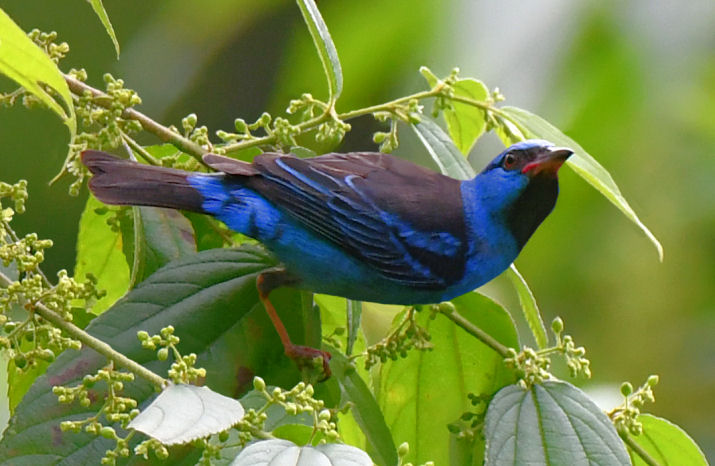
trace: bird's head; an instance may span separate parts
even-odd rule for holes
[[[557,147],[548,141],[532,139],[517,143],[509,147],[491,161],[477,177],[482,187],[483,196],[482,201],[494,211],[500,212],[521,249],[538,226],[553,209],[558,193],[557,171],[573,153],[572,149]]]

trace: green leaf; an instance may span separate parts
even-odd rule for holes
[[[133,429],[155,438],[165,445],[183,444],[224,431],[237,423],[243,418],[244,410],[241,404],[236,400],[217,393],[205,386],[201,387],[185,384],[170,384],[161,393],[128,424],[128,428]]]
[[[119,59],[120,51],[120,47],[117,39],[115,33],[114,29],[111,23],[101,0],[88,0],[104,27],[107,33],[111,39],[113,43],[117,57]]]
[[[491,395],[502,387],[515,381],[513,373],[505,367],[501,356],[442,316],[430,320],[430,313],[423,311],[417,317],[418,323],[429,331],[435,351],[411,351],[406,358],[389,361],[382,365],[377,399],[396,443],[409,442],[410,452],[404,461],[420,464],[426,461],[433,461],[437,464],[448,464],[450,453],[450,434],[446,426],[474,407],[467,398],[468,393]],[[458,312],[506,346],[518,348],[518,339],[514,325],[508,313],[499,305],[483,295],[471,292],[452,301]]]
[[[0,8],[0,72],[12,79],[39,99],[62,118],[69,129],[71,138],[76,135],[76,118],[71,94],[69,88],[57,66],[25,33],[4,11]],[[65,107],[59,104],[47,90],[43,88],[41,84],[48,86],[60,96]]]
[[[642,414],[637,418],[643,427],[643,433],[638,436],[632,436],[631,439],[647,452],[653,459],[663,466],[687,465],[692,466],[707,466],[707,461],[702,451],[689,435],[678,426],[665,419],[648,414]],[[629,453],[634,466],[646,465],[642,458],[629,448]]]
[[[133,214],[134,226],[133,230],[134,238],[133,242],[134,248],[132,274],[129,286],[133,287],[144,280],[162,266],[173,260],[195,253],[196,247],[192,226],[188,219],[175,210],[152,207],[133,207]]]
[[[451,137],[460,151],[464,154],[468,154],[476,141],[484,132],[486,128],[486,116],[484,110],[468,104],[454,101],[452,103],[452,109],[444,109],[443,114]],[[460,79],[453,85],[455,95],[470,98],[477,101],[484,101],[488,99],[489,95],[489,90],[483,82],[472,78]]]
[[[345,354],[349,356],[352,354],[353,348],[358,336],[359,331],[360,329],[362,313],[362,301],[346,300],[347,330],[348,334],[347,343]]]
[[[343,85],[343,76],[338,54],[327,27],[314,1],[312,0],[297,0],[297,2],[319,55],[328,83],[330,102],[335,102],[341,93]]]
[[[138,329],[154,335],[170,323],[181,341],[177,347],[182,354],[197,353],[197,366],[207,369],[205,385],[219,393],[235,398],[252,388],[253,375],[260,375],[278,386],[291,386],[299,380],[299,373],[294,364],[284,355],[280,340],[258,298],[255,282],[257,274],[276,265],[275,259],[257,247],[244,247],[240,249],[218,249],[199,253],[171,263],[154,273],[106,312],[92,321],[85,331],[109,344],[114,349],[159,374],[165,374],[172,360],[159,361],[154,351],[143,349],[136,338]],[[109,440],[82,433],[61,432],[58,425],[65,420],[85,418],[94,415],[101,406],[105,391],[104,384],[97,384],[91,391],[93,404],[86,408],[76,405],[60,405],[52,392],[52,385],[77,385],[86,373],[92,373],[108,364],[106,359],[87,347],[79,351],[68,351],[60,355],[34,384],[18,406],[0,444],[0,464],[7,462],[38,465],[53,464],[71,456],[71,464],[99,464],[99,458],[111,444]],[[271,292],[271,300],[296,343],[303,343],[298,337],[301,323],[292,317],[300,309],[300,294],[288,288]],[[146,381],[139,379],[125,384],[124,395],[136,398],[142,408],[154,395],[154,388]],[[186,446],[182,454],[188,454],[194,450]],[[172,456],[172,464],[180,458]]]
[[[462,180],[470,179],[475,176],[474,170],[450,138],[434,121],[422,116],[420,122],[412,126],[421,141],[433,159],[437,164],[443,174]]]
[[[566,146],[574,150],[574,154],[567,161],[570,167],[580,176],[595,188],[641,229],[655,246],[658,252],[660,260],[663,261],[663,249],[661,244],[645,225],[641,221],[621,193],[615,182],[607,170],[602,166],[578,144],[544,119],[523,109],[508,106],[500,109],[503,114],[514,123],[521,127],[522,132],[528,137],[540,138],[548,140],[558,145]]]
[[[353,403],[352,414],[365,435],[368,446],[376,463],[382,466],[391,466],[397,464],[398,457],[394,442],[379,406],[373,394],[356,370],[343,354],[337,351],[332,351],[332,357],[330,365],[334,376],[338,381],[342,397],[341,405],[349,402]]]
[[[117,301],[127,290],[129,286],[130,273],[123,250],[123,243],[122,236],[119,231],[114,231],[107,223],[110,214],[102,203],[90,195],[80,220],[77,244],[77,256],[74,274],[76,278],[83,279],[87,273],[93,274],[97,279],[97,288],[106,291],[106,295],[93,306],[93,312],[100,314]],[[97,214],[97,209],[104,213]]]
[[[517,292],[522,310],[525,318],[531,330],[539,350],[545,348],[548,344],[548,338],[541,314],[535,299],[528,285],[523,277],[516,268],[513,263],[506,272]]]
[[[513,465],[517,464],[542,465],[575,465],[588,464],[611,465],[631,465],[623,443],[610,420],[583,392],[572,385],[561,381],[548,381],[526,389],[518,385],[511,385],[498,392],[488,407],[484,429],[486,444],[486,465]]]
[[[352,446],[337,443],[319,445],[315,447],[309,446],[300,447],[289,441],[280,439],[272,439],[253,443],[246,447],[231,464],[235,466],[251,466],[260,465],[283,466],[313,466],[317,465],[334,466],[372,466],[372,461],[366,453]]]

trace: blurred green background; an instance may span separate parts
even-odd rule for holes
[[[473,76],[501,89],[509,104],[526,108],[550,120],[581,144],[609,170],[638,214],[664,244],[666,261],[659,263],[655,249],[620,213],[570,170],[562,170],[562,193],[557,208],[531,240],[516,263],[535,293],[547,321],[560,314],[577,343],[587,348],[595,378],[582,386],[613,407],[621,380],[641,384],[651,372],[662,376],[656,390],[657,404],[647,409],[682,426],[698,441],[709,458],[715,458],[715,254],[715,3],[710,0],[633,2],[551,0],[538,2],[469,0],[321,0],[319,4],[341,57],[346,85],[338,106],[340,111],[370,105],[421,90],[425,85],[417,69],[425,64],[442,76],[458,65],[464,76]],[[56,30],[72,49],[62,68],[85,67],[91,84],[101,86],[104,71],[122,78],[144,98],[140,109],[165,124],[180,124],[180,118],[193,111],[211,129],[232,129],[234,118],[256,119],[264,109],[279,115],[290,100],[307,91],[325,98],[323,73],[297,8],[291,0],[167,0],[159,2],[104,0],[123,50],[118,62],[111,43],[87,2],[0,0],[0,6],[24,29]],[[84,199],[66,196],[67,180],[49,188],[47,181],[59,170],[66,151],[67,131],[52,113],[20,107],[0,110],[0,179],[11,182],[23,177],[30,181],[28,212],[14,221],[20,233],[35,231],[56,243],[47,255],[46,270],[72,269],[78,221]],[[369,118],[356,120],[341,150],[374,149],[370,133],[380,127]],[[489,134],[477,143],[469,159],[477,169],[502,148],[496,138]],[[430,163],[407,128],[402,128],[399,155]],[[506,280],[499,278],[484,290],[514,310],[519,306]],[[9,91],[13,85],[0,77],[0,90]],[[148,135],[142,142],[157,142]]]

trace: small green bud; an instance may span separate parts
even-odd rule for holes
[[[405,457],[409,452],[409,446],[408,442],[403,442],[398,448],[398,456],[401,457]]]
[[[139,340],[140,341],[145,341],[149,339],[149,335],[148,332],[142,330],[137,332],[137,337]]]
[[[229,432],[227,431],[223,431],[219,433],[218,436],[220,442],[226,442],[229,438]]]
[[[234,122],[235,129],[240,133],[245,133],[248,131],[248,127],[246,123],[243,119],[239,118],[236,118]]]
[[[18,354],[14,357],[13,361],[15,365],[18,369],[22,369],[26,367],[27,363],[27,360],[24,355],[20,354]]]
[[[165,348],[161,348],[157,353],[157,357],[160,361],[164,361],[168,359],[169,352],[168,348],[164,347]]]
[[[112,427],[108,426],[103,426],[100,430],[99,434],[103,437],[109,439],[113,439],[116,435],[115,431]]]
[[[659,376],[657,375],[651,375],[647,380],[647,385],[651,387],[652,387],[658,384],[659,380]]]
[[[330,420],[331,416],[331,414],[329,410],[325,409],[320,412],[317,419],[326,421]]]
[[[552,330],[555,334],[559,334],[563,331],[564,327],[564,325],[563,321],[560,317],[556,317],[552,322],[551,326]]]
[[[453,303],[448,301],[443,302],[439,303],[439,312],[443,313],[448,315],[456,311],[456,309]]]
[[[628,382],[624,382],[621,386],[620,389],[621,393],[625,398],[633,393],[633,385]]]

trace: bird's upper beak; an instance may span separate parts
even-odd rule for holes
[[[522,172],[532,177],[540,173],[546,173],[555,175],[564,162],[574,153],[572,149],[561,147],[549,147],[538,153],[535,159],[523,167]]]

